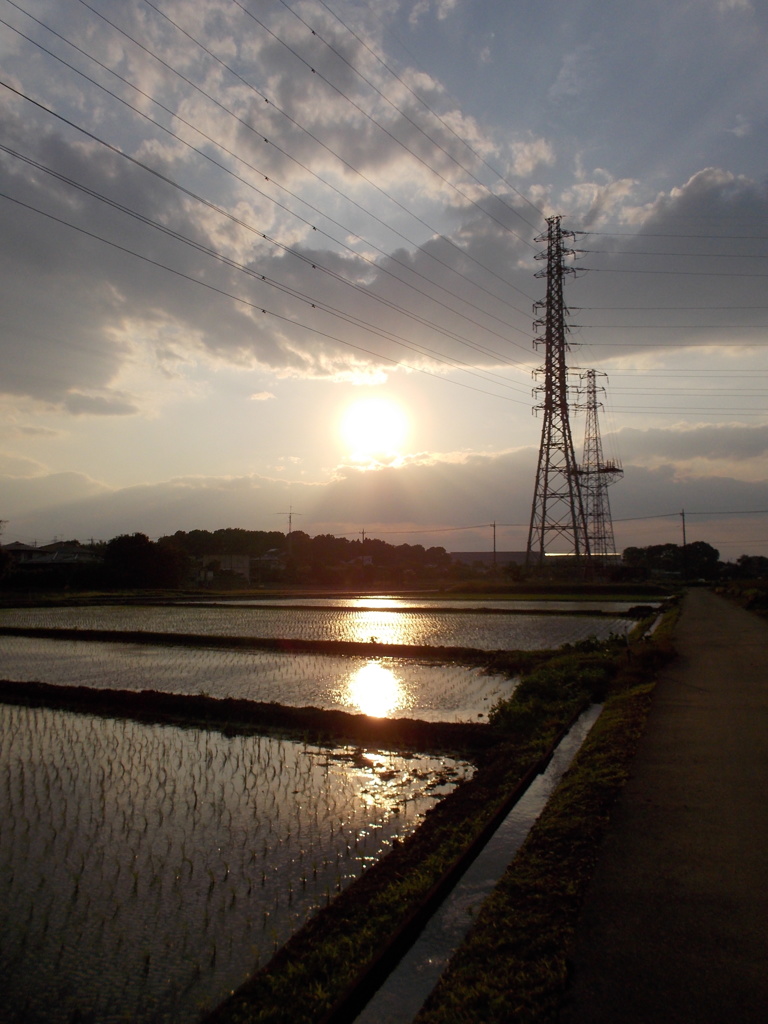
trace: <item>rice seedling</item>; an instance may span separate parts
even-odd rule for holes
[[[327,748],[260,737],[238,737],[11,706],[0,706],[0,814],[4,823],[0,851],[0,925],[6,946],[19,965],[13,985],[0,995],[0,1017],[31,999],[29,1015],[44,1013],[45,987],[38,984],[47,971],[67,980],[60,1001],[63,1013],[73,1013],[84,988],[97,1017],[116,1004],[135,1021],[151,1005],[150,1019],[180,1019],[202,1002],[210,1005],[241,980],[253,966],[248,952],[256,936],[269,932],[269,947],[277,949],[315,908],[328,901],[370,862],[369,837],[374,820],[385,850],[388,836],[401,831],[391,794],[383,787],[375,803],[360,802],[360,788],[370,788],[381,765],[351,766],[352,750],[332,759]],[[414,828],[429,802],[421,800],[411,810],[406,827]],[[411,762],[396,757],[393,762],[406,777]],[[131,957],[138,982],[129,983]]]

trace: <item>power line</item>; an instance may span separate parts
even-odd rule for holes
[[[712,331],[721,330],[766,330],[768,325],[764,324],[657,324],[578,324],[578,330],[643,330],[647,331],[660,330],[708,330]]]
[[[14,28],[13,30],[29,41],[102,90],[177,140],[219,168],[237,179],[263,197],[299,219],[313,230],[318,230],[312,224],[246,180],[199,148],[193,146],[175,133],[109,90],[104,86],[90,78],[80,71],[38,43]],[[416,314],[385,298],[369,288],[364,288],[339,274],[329,270],[316,261],[315,266],[324,272],[329,274],[340,282],[372,299],[380,302],[410,318],[437,331],[445,336],[461,342],[469,347],[492,357],[504,364],[514,366],[507,358],[499,353],[480,345],[457,333],[435,323],[420,315]],[[523,347],[510,340],[506,335],[502,335],[452,306],[446,303],[412,284],[362,253],[356,251],[349,246],[325,232],[320,231],[328,238],[345,248],[357,258],[376,268],[377,273],[383,273],[418,294],[451,312],[460,316],[468,322],[493,335],[506,343],[510,343],[518,347]],[[426,277],[404,263],[395,256],[387,254],[372,243],[364,239],[366,243],[378,251],[392,262],[401,266],[409,273],[421,278],[432,286],[454,297],[455,292]],[[483,314],[514,331],[525,334],[521,329],[465,298],[461,301],[466,305],[483,313]],[[481,285],[464,278],[469,283],[518,312],[523,312],[504,300],[483,288]],[[143,95],[169,113],[173,114],[173,112],[147,93],[136,89]],[[249,228],[274,245],[282,245],[275,239],[269,238],[261,233],[258,228],[252,226]],[[138,88],[99,62],[95,61],[101,67],[113,74],[132,88]],[[281,246],[297,257],[306,261],[306,257],[289,247]],[[181,121],[196,131],[200,131],[197,127],[179,117]],[[92,134],[91,137],[105,145],[109,145],[104,140]],[[260,174],[257,168],[241,160],[246,166]],[[201,131],[201,134],[215,145],[220,145]],[[68,41],[64,40],[86,56],[90,56]],[[241,159],[225,148],[222,150],[237,159]],[[138,161],[139,166],[152,172],[152,169]],[[66,123],[84,131],[81,127],[64,119]],[[288,190],[287,191],[301,202],[306,202]],[[54,116],[59,116],[47,108],[41,107]],[[351,234],[351,230],[340,224],[338,225]],[[176,186],[172,179],[167,178],[163,179]],[[274,179],[266,178],[275,184],[282,188]],[[117,149],[118,154],[126,156],[121,150]],[[230,215],[225,211],[221,211],[226,216]],[[0,23],[7,24],[1,18]],[[37,22],[45,27],[42,22]],[[11,4],[14,0],[8,0]],[[23,97],[31,101],[29,97]],[[318,210],[321,215],[326,216]]]
[[[385,337],[391,341],[396,341],[410,347],[412,351],[418,351],[422,355],[428,354],[457,369],[463,369],[463,372],[473,373],[473,371],[467,368],[469,364],[459,364],[457,361],[451,362],[440,356],[439,352],[426,348],[426,346],[414,346],[405,339],[393,332],[383,330],[376,327],[372,324],[366,321],[364,318],[355,316],[351,313],[347,313],[342,309],[338,309],[326,302],[317,300],[305,292],[293,287],[272,279],[265,275],[259,275],[252,272],[247,268],[235,261],[231,260],[222,253],[216,253],[207,247],[194,243],[193,240],[185,238],[179,234],[168,231],[167,233],[176,240],[185,244],[190,244],[194,245],[203,253],[207,255],[211,258],[219,260],[225,263],[231,268],[241,272],[250,273],[255,280],[259,280],[267,286],[279,289],[286,295],[298,301],[309,303],[319,309],[326,314],[339,317],[347,323],[364,328],[373,332],[379,337]],[[333,270],[323,267],[317,263],[309,263],[310,269],[317,269],[324,273],[329,274],[332,278],[340,283],[352,288],[356,288],[360,294],[362,294],[373,301],[382,302],[390,308],[400,314],[411,318],[422,326],[438,331],[445,337],[450,339],[467,345],[476,351],[481,352],[493,358],[497,358],[501,360],[506,364],[507,360],[498,353],[495,353],[491,350],[487,349],[452,331],[448,328],[442,328],[428,320],[419,316],[419,314],[413,313],[402,306],[392,303],[380,296],[376,296],[373,292],[365,288],[360,287],[353,282],[348,280],[339,274],[334,274]],[[746,325],[742,324],[734,325],[723,325],[719,327],[715,325],[709,324],[684,325],[680,324],[664,324],[660,325],[653,325],[645,329],[642,325],[626,325],[623,327],[620,325],[582,325],[582,330],[590,330],[605,329],[616,330],[620,329],[647,330],[720,330],[724,331],[750,329],[754,327],[758,327],[758,329],[764,329],[755,325]],[[166,67],[175,74],[179,74],[171,65],[162,61],[159,57],[146,47],[128,35],[107,19],[96,10],[89,4],[84,2],[84,0],[79,0],[82,5],[93,13],[96,14],[114,29],[139,46],[148,54],[161,62]],[[443,308],[456,315],[460,315],[469,322],[491,334],[494,334],[507,343],[509,339],[503,338],[501,334],[497,334],[479,322],[468,317],[463,313],[459,313],[454,307],[442,302],[419,289],[414,289],[420,294],[426,296],[429,300],[439,304]],[[276,201],[272,196],[268,196],[266,193],[260,192],[258,193],[263,196],[271,202],[275,203],[287,212],[296,217],[313,230],[317,230],[315,225],[310,224],[310,222],[301,217],[287,206],[284,206]],[[720,307],[650,307],[651,309],[676,308],[684,309],[697,308],[728,309],[764,309],[767,307],[754,306],[756,307],[747,307],[724,306]],[[195,39],[191,36],[169,19],[153,3],[149,3],[149,0],[145,0],[149,6],[183,33],[190,39]],[[713,254],[675,253],[646,253],[644,252],[637,255],[664,255],[685,257],[683,256],[708,255],[713,256],[726,254]],[[269,237],[264,233],[260,233],[253,225],[249,225],[249,229],[259,234],[263,241],[273,245],[282,246],[276,239]],[[698,237],[727,238],[727,237],[752,239],[758,236],[700,236],[692,235],[688,236],[684,235],[676,236],[677,235],[659,236],[660,237],[678,237],[682,238],[689,237],[693,238]],[[219,102],[207,93],[202,90],[189,79],[187,79],[180,75],[181,79],[187,82],[190,86],[195,88],[215,104]],[[234,74],[238,74],[225,64],[210,51],[205,48],[199,41],[194,40],[198,45],[202,47],[205,52],[210,54],[211,57],[219,62],[223,67],[227,68]],[[485,289],[483,289],[499,303],[503,303],[509,306],[517,312],[522,314],[522,311],[513,306],[500,297]],[[133,216],[141,220],[143,216],[137,211],[130,211],[126,208],[115,206],[115,209],[119,209],[128,215]],[[683,392],[677,391],[665,391],[658,389],[657,393],[660,398],[680,394]],[[393,278],[405,287],[413,289],[414,287],[412,284],[404,280],[396,274],[391,274]],[[648,307],[584,307],[594,309],[618,309],[622,308],[631,309],[648,309]],[[300,259],[305,258],[299,253],[294,251],[289,247],[283,246],[282,250]],[[483,287],[462,274],[458,275],[466,282],[473,287],[483,288]],[[389,273],[388,269],[377,264],[369,258],[369,263],[382,273]],[[214,209],[225,216],[232,216],[228,212],[215,204],[210,205],[210,209]],[[498,317],[493,317],[500,323],[504,323],[510,330],[519,331],[520,334],[525,333],[511,324],[507,324]],[[347,244],[339,239],[334,239],[333,236],[325,232],[320,232],[340,246]],[[175,117],[178,115],[168,107],[164,107],[156,100],[150,97],[152,101],[158,103],[162,108]],[[163,228],[156,222],[151,222],[147,219],[143,219],[143,223],[156,228]],[[300,166],[312,173],[314,178],[324,184],[326,184],[323,179],[319,177],[309,170],[303,163],[298,166]],[[635,273],[668,273],[671,275],[675,271],[636,271]],[[729,412],[730,410],[717,409],[707,411],[713,415],[718,415],[724,412]],[[726,277],[733,276],[762,277],[767,275],[752,275],[730,274],[728,275],[717,275]],[[240,160],[241,158],[229,150],[220,147],[225,152],[234,159]],[[697,392],[689,391],[688,394],[692,397],[696,395],[702,396],[711,393],[707,392]],[[189,147],[207,159],[209,159],[208,155],[204,153],[202,149],[197,149],[194,147]],[[412,272],[418,275],[418,271],[413,270],[404,263],[402,263],[403,268],[408,271],[408,276]],[[28,13],[23,11],[23,8],[9,0],[13,7],[31,17]],[[299,202],[306,203],[306,200],[295,194],[288,192],[291,195]],[[628,393],[644,394],[645,392],[633,389],[623,389]],[[279,0],[292,14],[297,14],[285,2],[285,0]],[[192,130],[200,132],[200,129],[190,122],[185,122]],[[230,169],[225,167],[226,166],[215,161],[216,165],[230,173],[234,173]],[[441,288],[445,291],[450,291],[442,286],[430,281],[430,286],[437,288]],[[336,53],[336,51],[326,40],[319,37],[323,43]],[[586,250],[587,252],[602,253],[607,253],[611,250]],[[641,410],[627,406],[626,412],[640,412]],[[720,397],[726,397],[723,389],[717,389],[717,395]],[[96,60],[97,64],[111,73],[116,74],[110,69]],[[121,102],[125,103],[126,101],[107,90],[108,94],[113,96]],[[618,342],[613,342],[612,345],[617,346],[622,346],[632,343]],[[83,55],[95,60],[95,58],[88,54],[84,50],[80,50],[76,47]],[[256,187],[251,185],[245,179],[235,175],[238,179],[251,187]],[[505,282],[503,278],[499,277],[500,281],[509,287],[515,287],[509,282]],[[167,182],[175,187],[178,187],[177,183],[166,177]],[[288,116],[285,112],[276,107],[275,104],[270,104],[284,116]],[[366,259],[365,254],[355,253],[356,258],[362,259]],[[117,147],[113,147],[113,151],[121,155],[126,156]],[[735,410],[744,415],[753,415],[753,412],[744,412],[744,410]],[[151,122],[164,131],[168,130],[155,121]],[[49,31],[53,31],[36,19],[32,19]],[[307,131],[298,122],[293,121],[294,124],[303,131]],[[456,164],[469,173],[473,173],[457,161]],[[757,397],[754,393],[742,392],[747,397]],[[215,143],[210,137],[200,133],[206,138],[215,145],[219,146],[219,143]],[[130,83],[125,79],[120,79],[132,88],[138,88]],[[383,92],[379,91],[379,95],[386,99],[389,103],[393,102],[385,96]],[[137,108],[127,104],[130,108],[145,117]],[[260,174],[261,172],[251,165],[247,164],[255,173]],[[358,207],[367,214],[371,212],[361,205]],[[101,199],[101,201],[107,201],[105,197],[99,197],[92,193],[92,197]],[[632,255],[632,253],[619,252],[615,252],[616,255]],[[320,145],[325,145],[309,133],[307,133]],[[270,179],[275,186],[279,188],[284,188],[272,179]],[[108,239],[100,238],[99,240],[107,244],[111,244]],[[62,36],[57,36],[70,45],[75,46],[67,40]],[[104,144],[104,140],[98,139],[97,136],[92,135],[90,137],[95,139]],[[282,153],[289,159],[294,159],[282,150],[278,150]],[[657,348],[663,347],[660,343],[653,343],[653,347]],[[447,263],[442,264],[452,271],[454,269]],[[690,348],[691,342],[679,343]],[[318,209],[316,209],[320,216],[328,216]],[[342,93],[341,94],[348,102],[354,102]],[[332,15],[333,13],[324,2],[323,5]],[[443,148],[433,139],[431,141],[439,148]],[[208,202],[201,197],[194,197],[202,202]],[[600,232],[590,232],[587,234],[608,234]],[[595,342],[594,344],[601,346],[608,343]],[[375,84],[369,82],[372,88],[379,89]],[[516,213],[518,212],[512,206],[507,208]],[[235,3],[241,10],[245,10],[241,4]],[[47,110],[42,104],[38,104],[41,110]],[[233,111],[228,112],[237,119],[237,115]],[[130,253],[139,258],[145,258],[136,253]],[[186,280],[194,281],[194,277],[188,276]],[[503,201],[502,197],[493,196],[501,202]],[[238,301],[243,301],[236,296],[230,296]],[[343,344],[348,344],[340,339],[334,339]],[[79,74],[83,73],[74,68],[71,68]],[[379,221],[389,227],[391,226],[384,221]],[[67,225],[75,229],[80,230],[74,225]],[[483,310],[484,315],[493,316],[490,314]],[[28,40],[36,45],[40,45],[33,40]],[[170,268],[166,267],[170,272],[177,273]],[[432,139],[425,132],[425,138]],[[738,256],[741,254],[727,254],[731,256]],[[303,59],[299,54],[295,54],[299,59]],[[174,133],[171,133],[176,138],[181,138]],[[343,26],[344,23],[334,14]],[[145,166],[138,162],[134,161],[139,166]],[[350,253],[355,251],[348,246]],[[396,110],[400,110],[400,108],[393,104]],[[512,385],[504,384],[505,387],[512,387]],[[489,195],[495,195],[489,189]],[[193,196],[194,193],[189,192],[186,194]],[[620,272],[608,270],[602,272]],[[221,109],[228,109],[220,104]],[[59,222],[63,224],[67,224],[64,220]],[[337,158],[341,159],[338,154],[334,154]],[[669,343],[670,346],[678,344],[676,343]],[[256,308],[257,304],[252,304],[253,308]],[[678,414],[680,410],[676,410],[674,414]],[[390,357],[377,356],[380,358],[388,358]],[[87,81],[93,81],[85,76]],[[100,88],[104,87],[94,82]],[[190,144],[183,141],[185,146]],[[43,51],[50,53],[43,47]],[[336,88],[330,83],[328,84],[333,88]],[[79,126],[72,125],[79,130]],[[66,65],[66,62],[63,62],[66,66],[71,67],[71,65]],[[439,173],[434,171],[434,168],[430,169],[435,173]],[[409,364],[396,364],[406,366]],[[245,83],[245,79],[239,79]],[[242,124],[246,124],[240,118]],[[375,188],[374,182],[370,182]],[[36,211],[42,214],[44,211]],[[655,237],[649,234],[647,237]],[[362,351],[369,351],[364,349],[359,349]],[[425,282],[430,279],[424,278]],[[303,23],[309,27],[307,22]],[[143,93],[146,97],[149,94]],[[333,223],[340,223],[334,220]],[[222,294],[229,294],[223,291]],[[306,325],[299,325],[306,328]],[[719,343],[720,346],[726,343]],[[368,81],[364,77],[363,81]],[[258,90],[254,90],[258,95]],[[383,195],[388,195],[384,191]],[[646,237],[644,233],[641,237]],[[463,251],[459,246],[459,251]],[[379,250],[383,255],[383,250]],[[483,264],[478,264],[481,268]],[[205,282],[195,282],[200,284]],[[53,113],[51,110],[46,112]],[[414,126],[419,127],[413,122]],[[35,209],[33,206],[28,208]],[[61,59],[56,57],[57,61]],[[327,335],[329,338],[333,335]],[[476,391],[481,389],[472,389]],[[480,309],[477,305],[475,308]],[[369,354],[375,355],[374,352]],[[653,394],[650,390],[648,393]],[[71,121],[67,123],[73,124]],[[327,151],[333,152],[331,149]],[[344,59],[343,56],[339,59]],[[423,129],[418,129],[423,132]],[[338,225],[343,228],[343,225]],[[23,37],[28,39],[30,37]],[[122,76],[116,76],[119,78]],[[251,85],[249,88],[253,88]],[[18,95],[24,95],[20,93]],[[521,294],[525,294],[523,291]],[[349,66],[352,67],[351,63]],[[279,39],[278,41],[282,43]],[[282,45],[287,45],[283,43]],[[377,124],[378,122],[373,122]],[[382,130],[387,130],[383,128]],[[333,187],[329,185],[328,187]],[[315,209],[314,207],[309,207]],[[156,265],[161,266],[161,264]],[[487,379],[483,377],[482,379]],[[659,410],[654,411],[659,412]]]
[[[4,198],[24,208],[37,213],[53,221],[110,246],[118,250],[223,296],[234,300],[253,309],[290,325],[307,331],[318,337],[322,337],[394,365],[409,369],[478,392],[518,404],[529,404],[518,400],[495,394],[462,382],[446,378],[421,367],[403,362],[342,339],[292,318],[281,314],[196,278],[99,235],[4,193],[0,191],[0,198]]]
[[[714,276],[722,278],[761,278],[768,277],[768,273],[724,273],[717,271],[695,271],[673,270],[647,270],[611,268],[585,267],[580,269],[584,272],[612,274],[637,274],[670,276]]]
[[[477,159],[516,194],[537,214],[539,218],[544,219],[544,213],[525,194],[512,185],[498,169],[494,167],[479,153],[414,90],[392,67],[323,0],[315,0],[320,4],[395,78],[443,127],[467,148],[472,154]],[[510,207],[533,231],[535,226],[525,219],[514,207]]]
[[[604,232],[588,231],[579,231],[579,236],[628,237],[635,237],[649,238],[653,237],[664,238],[691,238],[713,240],[747,240],[768,241],[768,236],[758,235],[739,235],[705,234],[663,233],[656,233],[643,231],[637,232]]]
[[[26,100],[84,134],[135,165],[157,177],[165,183],[170,185],[209,208],[231,220],[239,226],[254,232],[258,237],[288,252],[313,269],[319,269],[343,284],[362,292],[367,296],[397,309],[405,315],[417,320],[423,324],[427,324],[446,336],[462,342],[475,349],[481,348],[462,336],[446,330],[397,306],[374,294],[368,293],[340,275],[326,269],[320,264],[314,262],[307,256],[285,245],[251,225],[208,200],[202,197],[138,160],[125,153],[121,150],[66,118],[36,102],[29,97],[0,80],[0,84],[4,86]],[[220,254],[216,254],[211,250],[201,244],[185,238],[169,229],[134,211],[131,211],[112,200],[101,196],[96,192],[78,184],[43,165],[29,159],[28,161],[43,170],[76,187],[81,188],[95,198],[99,199],[149,225],[157,227],[168,235],[172,235],[215,258],[237,269],[243,270],[256,279],[286,291],[287,289],[263,275],[258,274],[246,269],[243,265]],[[384,332],[359,319],[335,310],[319,300],[313,301],[311,297],[291,288],[291,293],[314,306],[323,307],[335,315],[340,316],[350,322],[356,322],[364,325],[374,333],[383,336]],[[421,353],[430,352],[443,362],[457,367],[457,363],[448,359],[421,345]],[[391,335],[407,347],[414,349],[414,345],[395,335]],[[7,151],[24,160],[28,159],[12,150]],[[504,387],[512,387],[505,383]],[[484,328],[492,333],[489,328]],[[109,241],[102,238],[101,241]]]
[[[604,254],[616,256],[638,256],[671,257],[716,258],[736,258],[745,259],[768,258],[768,254],[716,253],[698,252],[643,251],[634,249],[614,250],[604,250],[584,249],[579,251],[584,254]]]
[[[247,180],[200,148],[187,141],[172,130],[89,76],[29,36],[0,18],[0,22],[30,43],[122,104],[138,115],[262,197],[334,243],[375,268],[377,272],[389,277],[432,302],[457,312],[454,308],[412,284],[366,254],[355,249],[346,242],[323,230]],[[344,231],[348,236],[357,238],[392,263],[403,268],[409,276],[415,276],[442,292],[454,298],[455,292],[433,280],[349,227],[286,187],[272,175],[267,175],[261,170],[232,151],[163,103],[47,25],[27,12],[12,0],[5,0],[36,23],[179,121],[200,135],[206,140],[280,190]],[[454,268],[428,250],[419,246],[406,235],[388,225],[397,235],[417,248],[426,257],[459,277],[474,288],[517,313],[525,313],[510,302]],[[528,334],[517,327],[464,297],[462,303],[518,333]],[[381,223],[386,224],[360,204],[353,204]],[[325,180],[320,178],[305,165],[300,163],[301,167],[326,184]],[[457,313],[483,329],[487,329],[461,312]],[[498,353],[487,353],[492,354],[505,361]],[[237,75],[227,64],[222,65]],[[284,150],[279,151],[293,160]],[[334,186],[328,185],[341,195]]]
[[[356,110],[414,158],[420,164],[426,168],[445,184],[482,213],[496,223],[503,229],[509,231],[516,237],[521,237],[505,225],[436,169],[387,128],[307,60],[294,48],[283,40],[262,21],[237,0],[230,1],[242,11],[274,39],[291,53],[314,75],[321,80],[338,95],[352,105]],[[315,31],[311,30],[325,45],[330,46]],[[411,119],[399,111],[405,117],[418,128]],[[431,144],[443,148],[430,139]],[[302,23],[307,25],[299,16],[295,15]],[[80,0],[83,4],[86,0]]]
[[[411,240],[395,229],[393,225],[357,202],[326,179],[295,158],[271,139],[265,137],[250,124],[221,102],[149,48],[109,19],[85,0],[76,0],[82,5],[188,85],[234,119],[248,131],[268,145],[272,146],[283,155],[343,198],[389,230],[413,244]],[[342,157],[267,97],[210,51],[193,36],[158,9],[160,15],[235,76],[256,94],[309,137],[382,195],[435,235],[442,234]],[[450,239],[443,235],[446,243],[468,260],[475,263],[506,286],[530,299],[524,292],[473,257]],[[272,35],[271,31],[236,0],[231,1]]]
[[[422,127],[410,117],[408,113],[396,104],[373,82],[368,78],[339,51],[330,43],[284,0],[277,0],[291,13],[318,39],[340,60],[348,67],[378,95],[395,110],[422,135],[466,173],[493,198],[516,216],[520,216],[517,210],[509,205],[500,197],[491,191],[484,182],[462,163],[439,142],[424,131]],[[458,188],[459,194],[488,216],[503,228],[510,231],[516,238],[532,248],[535,248],[534,244],[513,231],[492,215]],[[446,183],[451,184],[441,175],[433,169],[433,173],[437,174]],[[405,147],[410,153],[420,159],[409,147]],[[522,218],[529,227],[534,227],[529,222]],[[152,6],[151,0],[144,0],[144,2]],[[347,98],[346,94],[340,93]]]
[[[691,516],[695,515],[708,516],[753,515],[768,514],[768,509],[727,511],[690,511],[685,508],[685,516]],[[680,517],[680,510],[663,513],[637,517],[630,517],[618,519],[614,519],[614,522],[635,522],[663,518]]]
[[[413,351],[433,356],[441,362],[485,380],[489,378],[460,360],[450,360],[436,351],[415,343],[393,332],[381,329],[363,319],[344,312],[319,299],[279,282],[156,221],[71,179],[36,161],[0,144],[0,150],[9,154],[75,188],[103,203],[237,271],[244,273],[257,282],[265,284],[310,306],[327,312],[345,322],[360,326],[379,337],[398,342]],[[510,384],[498,374],[491,374],[498,379],[499,384],[512,390],[523,391]]]
[[[477,524],[446,527],[425,527],[420,529],[398,530],[375,530],[377,536],[401,535],[421,535],[428,534],[449,533],[492,528],[494,523]],[[613,519],[614,523],[640,522],[668,518],[680,518],[680,510],[657,514]],[[716,512],[689,512],[686,508],[685,513],[686,517],[695,515],[710,516],[747,515],[768,514],[768,510],[759,510]],[[527,527],[528,523],[504,523],[496,522],[496,527],[507,529]],[[340,536],[359,536],[359,530],[337,535]],[[729,543],[741,543],[739,540]]]
[[[571,312],[592,311],[642,311],[646,312],[655,311],[704,311],[727,310],[763,310],[768,309],[767,305],[739,305],[707,305],[683,306],[569,306]]]

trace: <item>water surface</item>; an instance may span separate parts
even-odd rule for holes
[[[409,659],[344,657],[321,655],[45,639],[5,636],[0,647],[0,678],[112,689],[153,690],[182,694],[204,694],[218,698],[227,697],[277,703],[297,707],[307,706],[385,717],[407,717],[435,721],[466,721],[484,717],[495,701],[511,695],[516,681],[460,665],[421,664]]]
[[[466,763],[444,758],[322,748],[273,738],[236,736],[0,704],[0,1019],[8,1024],[68,1024],[77,1019],[109,1024],[192,1021],[224,999],[306,919],[391,847],[393,839],[411,833],[426,810],[472,770]]]
[[[612,633],[625,634],[633,622],[622,617],[581,615],[490,614],[468,611],[459,613],[440,608],[406,609],[343,607],[336,608],[266,607],[223,605],[202,607],[187,605],[141,607],[112,606],[0,609],[0,625],[7,626],[161,632],[327,641],[376,642],[386,644],[471,647],[486,650],[531,650],[557,647],[593,636],[603,639]]]

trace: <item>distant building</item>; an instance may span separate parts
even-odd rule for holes
[[[453,561],[468,566],[479,566],[487,570],[493,569],[494,563],[498,569],[512,564],[522,566],[526,563],[526,551],[498,551],[494,552],[485,550],[483,551],[466,551],[450,552],[450,556]]]
[[[246,554],[236,555],[228,554],[205,556],[199,578],[201,582],[212,582],[220,573],[232,577],[238,577],[250,584],[251,580],[251,558]]]
[[[3,546],[3,551],[9,555],[14,565],[17,566],[22,563],[31,561],[34,554],[37,550],[35,546],[16,541]]]
[[[3,550],[10,556],[15,567],[21,569],[45,568],[54,566],[73,565],[92,565],[100,563],[102,559],[91,549],[77,545],[55,542],[51,544],[39,546],[30,545],[19,542],[14,542],[3,546]]]

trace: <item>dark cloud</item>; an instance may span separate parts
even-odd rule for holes
[[[768,220],[768,193],[764,186],[718,169],[700,171],[683,185],[663,195],[641,211],[642,225],[636,234],[589,234],[577,238],[576,247],[586,251],[577,267],[588,267],[590,272],[568,287],[569,301],[580,308],[572,318],[585,327],[575,337],[593,347],[602,359],[646,352],[676,351],[682,346],[750,345],[760,341],[759,330],[765,322],[761,265],[754,260],[764,249],[764,225]]]
[[[623,428],[615,440],[626,460],[650,458],[660,456],[670,460],[702,459],[743,461],[761,456],[768,452],[768,426],[699,425],[684,429],[649,428],[645,429]]]
[[[291,506],[302,517],[293,524],[311,535],[320,533],[353,534],[363,529],[371,536],[379,535],[393,543],[439,544],[454,551],[488,543],[493,522],[497,525],[498,547],[524,548],[526,544],[535,469],[536,449],[527,448],[496,455],[417,460],[406,466],[366,472],[347,470],[328,484],[289,483],[260,475],[226,478],[182,478],[158,484],[110,490],[81,474],[59,474],[22,479],[7,477],[2,480],[7,539],[47,539],[54,535],[108,538],[124,532],[142,531],[154,537],[183,530],[240,526],[257,529],[275,529],[275,514]],[[693,477],[680,473],[672,463],[651,470],[627,463],[624,478],[609,489],[618,547],[644,543],[677,542],[681,510],[688,510],[694,528],[701,530],[690,539],[704,539],[710,525],[721,543],[757,534],[742,534],[746,520],[729,514],[768,509],[768,480],[747,482],[727,477]]]

